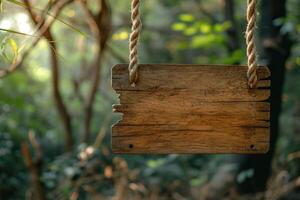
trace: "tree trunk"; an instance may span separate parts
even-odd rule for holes
[[[54,41],[55,41],[51,33],[50,27],[47,28],[43,34],[43,35],[46,39],[48,42],[50,49],[51,57],[51,61],[52,85],[52,89],[53,95],[58,113],[62,120],[64,130],[66,145],[66,149],[67,151],[71,151],[74,143],[72,132],[71,117],[62,97],[60,90],[60,68],[58,59],[56,53],[57,53],[57,49],[56,45]],[[35,25],[39,26],[38,25],[42,22],[42,26],[45,22],[46,24],[45,19],[39,19],[39,18],[34,12],[32,8],[31,4],[29,0],[24,0],[24,3],[31,18]],[[68,2],[64,2],[59,9],[63,9],[64,5]]]
[[[101,65],[102,57],[108,41],[110,35],[111,29],[111,15],[110,11],[109,4],[106,0],[100,0],[101,9],[95,17],[88,9],[86,5],[82,5],[85,10],[86,14],[88,18],[87,19],[89,26],[91,30],[95,36],[97,44],[96,56],[94,61],[91,86],[87,97],[85,103],[84,114],[85,112],[84,121],[84,129],[83,138],[82,142],[88,143],[91,138],[91,124],[93,117],[93,113],[94,115],[93,109],[100,82],[101,76]]]
[[[51,57],[52,87],[53,96],[55,101],[56,107],[60,117],[63,123],[64,132],[65,136],[65,140],[66,144],[65,145],[66,149],[68,152],[72,151],[73,146],[74,142],[73,136],[72,134],[71,117],[69,113],[61,95],[60,88],[60,77],[59,64],[56,53],[57,53],[57,49],[55,44],[52,36],[51,37],[50,31],[47,31],[48,33],[47,39],[50,47],[51,47],[50,52],[51,50]]]
[[[30,198],[34,200],[46,200],[46,197],[43,183],[42,182],[40,176],[41,178],[42,161],[42,157],[38,156],[37,155],[35,159],[33,159],[31,154],[30,152],[29,145],[26,143],[28,142],[22,142],[21,145],[21,151],[25,164],[29,171],[31,178],[31,196]],[[34,152],[37,154],[39,154],[39,152]],[[35,151],[38,151],[36,148]]]
[[[225,20],[231,23],[231,27],[227,30],[228,41],[226,45],[228,49],[229,53],[232,53],[240,48],[240,45],[238,31],[236,20],[234,15],[235,13],[235,4],[233,0],[224,0],[224,12]],[[237,64],[239,63],[234,63]]]
[[[263,58],[270,69],[272,74],[271,79],[272,82],[270,104],[271,102],[271,138],[270,149],[268,153],[264,155],[258,155],[244,156],[240,166],[240,171],[253,169],[254,173],[253,177],[248,179],[241,184],[239,188],[241,193],[257,192],[265,190],[266,184],[271,172],[271,163],[274,155],[275,147],[278,138],[279,126],[279,117],[281,110],[283,88],[285,71],[285,64],[290,54],[291,46],[291,42],[288,35],[284,35],[280,33],[281,26],[277,26],[274,24],[274,20],[286,17],[286,0],[265,0],[260,2],[262,7],[261,18],[262,20],[259,26],[260,28],[261,42],[263,46],[264,53]]]

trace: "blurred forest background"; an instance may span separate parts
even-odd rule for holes
[[[269,200],[284,199],[300,199],[300,164],[300,42],[300,0],[259,0],[258,16],[257,41],[259,53],[259,63],[268,65],[272,71],[272,141],[270,153],[261,156],[215,155],[122,156],[112,154],[110,147],[110,126],[121,118],[116,114],[112,114],[112,104],[118,103],[118,99],[110,84],[111,67],[116,64],[128,62],[128,40],[130,32],[130,0],[0,0],[0,165],[0,200],[32,199],[36,200],[53,199],[113,199],[117,200],[136,199],[172,199],[176,200],[191,199],[265,199]],[[234,0],[151,0],[142,2],[142,13],[143,29],[140,44],[140,61],[146,63],[246,64],[244,35],[246,24],[246,1]]]

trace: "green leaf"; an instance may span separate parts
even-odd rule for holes
[[[0,12],[4,11],[3,10],[3,0],[0,0]]]
[[[26,5],[24,3],[14,0],[7,0],[7,1],[16,5],[21,6],[26,8]]]
[[[193,35],[197,33],[197,29],[194,27],[190,27],[184,30],[184,35],[189,36]]]
[[[37,36],[25,33],[13,30],[0,28],[0,31],[2,31],[15,34],[24,35],[24,36],[37,37]]]
[[[224,37],[221,35],[214,34],[210,33],[211,34],[202,35],[198,35],[193,37],[191,43],[191,48],[208,48],[212,45],[215,45],[220,44],[224,41]]]
[[[147,166],[150,168],[157,168],[161,166],[165,163],[164,159],[157,159],[155,160],[150,160],[147,162]]]
[[[186,29],[186,24],[179,22],[178,23],[174,23],[172,26],[172,30],[177,31],[182,31]]]
[[[7,37],[6,37],[1,41],[0,46],[0,54],[7,62],[9,59],[6,54],[5,52],[7,41]]]
[[[190,185],[196,187],[194,186],[199,186],[203,184],[203,182],[204,184],[207,178],[205,177],[198,177],[200,178],[195,178],[190,181]]]
[[[198,23],[199,28],[200,32],[205,33],[203,34],[207,34],[211,32],[212,26],[206,22],[201,21],[201,22]]]
[[[300,57],[297,57],[296,59],[296,63],[299,67],[300,65]]]
[[[14,63],[17,59],[18,55],[18,46],[16,42],[13,38],[9,38],[8,41],[8,43],[12,50],[14,55],[13,60]]]
[[[7,37],[1,41],[0,48],[0,53],[3,58],[8,62],[9,62],[13,63],[17,61],[18,55],[18,46],[16,42],[13,38]]]
[[[221,24],[219,24],[219,23],[214,25],[214,30],[219,33],[223,32],[227,30],[232,26],[231,22],[227,21]]]
[[[195,18],[193,15],[189,14],[181,14],[179,17],[180,20],[184,22],[192,22],[196,19]]]

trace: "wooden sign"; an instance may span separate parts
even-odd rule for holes
[[[130,86],[128,78],[128,64],[115,65],[112,71],[112,87],[120,96],[120,105],[113,105],[115,112],[123,113],[122,120],[112,127],[112,148],[115,153],[151,153],[156,154],[179,153],[264,153],[268,151],[270,126],[270,106],[267,101],[270,95],[270,73],[267,67],[258,67],[258,73],[259,81],[256,89],[248,89],[247,66],[188,65],[179,65],[149,64],[139,65],[139,80],[135,88]]]

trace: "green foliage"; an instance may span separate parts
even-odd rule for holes
[[[3,0],[0,0],[0,12],[4,11],[3,10]]]
[[[1,170],[0,176],[0,180],[1,184],[0,189],[1,198],[6,199],[22,199],[26,189],[25,187],[20,187],[27,182],[27,172],[23,163],[18,145],[19,140],[17,140],[11,136],[9,132],[5,132],[2,130],[0,130],[0,172]]]
[[[172,28],[175,31],[182,33],[185,37],[189,37],[190,39],[190,44],[188,44],[186,48],[206,48],[213,47],[213,45],[218,45],[215,47],[222,45],[224,45],[225,39],[225,32],[231,27],[230,22],[219,23],[215,24],[211,24],[205,21],[195,21],[195,17],[189,14],[181,14],[179,17],[180,21],[178,22],[173,23]]]
[[[9,62],[13,63],[16,62],[16,61],[18,57],[18,46],[16,42],[13,38],[5,38],[2,42],[1,40],[0,48],[1,56],[2,54],[3,58]]]

